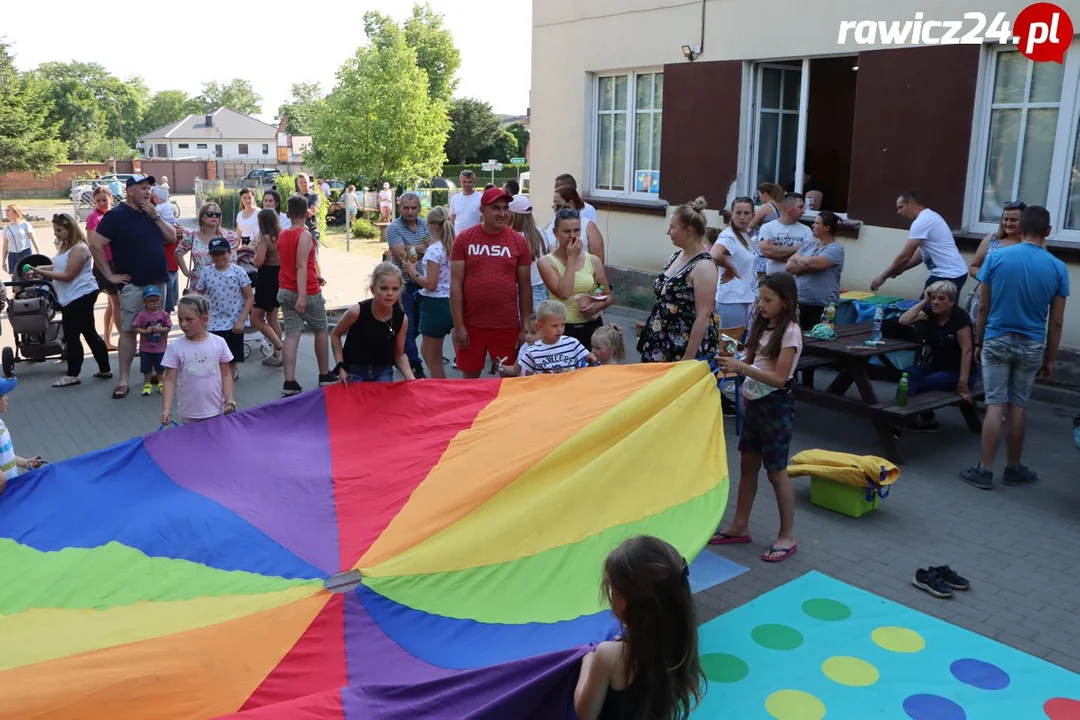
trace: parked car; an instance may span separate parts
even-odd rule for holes
[[[244,179],[244,185],[262,184],[265,188],[274,186],[276,182],[276,178],[281,172],[274,168],[256,168],[248,173]]]

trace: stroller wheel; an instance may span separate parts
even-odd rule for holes
[[[4,347],[2,353],[2,369],[4,376],[9,378],[14,376],[15,357],[12,348],[8,347]]]
[[[244,356],[245,360],[249,359],[251,355],[252,350],[249,344],[245,342],[244,345]]]

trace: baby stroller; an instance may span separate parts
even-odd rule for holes
[[[51,265],[52,261],[47,256],[35,254],[22,259],[15,271],[14,280],[2,284],[12,288],[12,297],[7,300],[7,316],[15,335],[15,349],[4,347],[2,354],[2,369],[5,377],[14,376],[15,363],[25,360],[40,362],[51,357],[63,356],[64,350],[64,338],[60,315],[60,304],[51,281],[41,278],[27,279],[24,267]]]

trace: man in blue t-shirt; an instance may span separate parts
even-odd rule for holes
[[[125,398],[129,391],[128,383],[136,343],[133,325],[135,317],[143,308],[143,287],[150,285],[160,286],[167,283],[168,277],[164,245],[177,242],[176,229],[160,216],[151,200],[151,191],[156,179],[148,176],[133,175],[127,179],[127,199],[111,210],[101,219],[90,244],[94,263],[106,280],[115,284],[124,284],[119,293],[121,308],[121,325],[118,346],[119,375],[118,383],[113,392],[113,399]],[[105,247],[111,248],[112,264],[106,262]]]
[[[975,336],[975,354],[979,358],[980,348],[987,412],[982,429],[982,455],[980,463],[960,474],[961,479],[981,489],[991,489],[993,477],[992,467],[1000,440],[1003,417],[1007,414],[1007,461],[1003,477],[1003,485],[1030,484],[1038,479],[1037,474],[1020,463],[1025,431],[1025,410],[1035,379],[1047,379],[1052,373],[1061,337],[1069,280],[1065,264],[1050,254],[1044,245],[1051,230],[1049,212],[1041,206],[1029,206],[1022,213],[1020,223],[1022,242],[989,255],[980,270],[981,296]]]

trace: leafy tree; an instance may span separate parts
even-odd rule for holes
[[[476,160],[488,160],[479,156],[481,150],[495,144],[501,130],[499,121],[493,112],[490,104],[475,98],[462,98],[453,100],[448,111],[452,127],[446,145],[446,153],[452,163],[463,164]]]
[[[129,147],[123,138],[109,138],[95,134],[83,148],[82,153],[84,162],[104,162],[111,159],[128,160],[134,157],[136,151]]]
[[[408,45],[416,51],[418,65],[427,73],[429,96],[437,100],[449,101],[458,85],[456,74],[460,66],[460,53],[454,44],[453,35],[444,25],[444,16],[434,11],[427,2],[423,4],[415,4],[411,15],[404,23],[405,40]]]
[[[529,142],[529,130],[520,122],[512,122],[504,129],[516,138],[517,144],[517,151],[519,155],[524,155],[525,150]]]
[[[310,135],[310,125],[312,116],[316,108],[324,101],[320,84],[316,82],[310,83],[302,82],[292,84],[291,89],[292,97],[290,101],[279,106],[276,118],[278,121],[283,115],[288,117],[286,131],[292,135]]]
[[[519,152],[518,142],[514,135],[507,131],[500,129],[496,135],[492,143],[480,150],[476,159],[481,161],[485,161],[489,159],[495,159],[501,162],[506,163]]]
[[[201,113],[203,109],[201,102],[180,90],[164,90],[156,93],[151,97],[144,112],[139,134],[143,134],[175,122],[190,114]]]
[[[34,74],[21,74],[15,69],[13,57],[8,53],[7,44],[0,40],[0,175],[12,172],[32,172],[39,176],[46,176],[55,171],[57,163],[66,160],[65,144],[58,137],[58,124],[49,120],[50,107],[46,89]]]
[[[392,23],[366,22],[366,26],[376,34],[371,43],[361,48],[337,72],[338,83],[323,103],[316,107],[310,124],[313,141],[310,161],[330,174],[347,177],[362,176],[402,183],[430,177],[439,171],[445,159],[443,152],[449,124],[444,103],[428,97],[426,73],[417,66],[415,51],[407,46],[402,30]]]
[[[203,112],[209,113],[220,108],[225,107],[240,113],[253,116],[261,114],[261,107],[262,97],[256,93],[250,81],[239,78],[235,78],[225,83],[221,84],[215,81],[204,83],[201,94],[197,99],[202,105]]]

